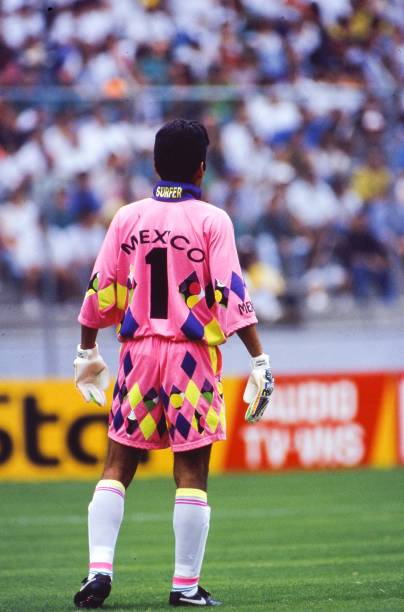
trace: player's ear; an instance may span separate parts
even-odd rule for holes
[[[206,170],[206,163],[205,161],[201,161],[200,165],[197,172],[198,176],[202,178]]]
[[[199,185],[201,182],[203,178],[205,170],[206,170],[206,165],[205,161],[201,161],[200,165],[194,176],[194,182]]]

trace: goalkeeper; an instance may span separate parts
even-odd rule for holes
[[[211,447],[214,442],[225,439],[225,415],[221,379],[222,360],[218,346],[234,333],[238,334],[251,356],[252,370],[244,395],[247,404],[246,421],[259,421],[267,405],[274,386],[268,356],[264,354],[256,329],[257,320],[241,274],[231,220],[225,212],[203,201],[200,187],[206,167],[206,155],[209,141],[206,129],[197,121],[175,120],[163,126],[156,135],[154,154],[155,169],[161,178],[150,197],[120,208],[112,221],[97,259],[79,317],[82,329],[75,366],[75,383],[85,399],[103,405],[110,375],[95,343],[99,328],[116,325],[121,348],[119,368],[109,420],[109,444],[104,470],[89,507],[89,571],[74,599],[76,606],[83,608],[98,608],[111,591],[114,550],[123,515],[126,491],[135,473],[143,451],[171,447],[174,455],[174,475],[176,490],[173,520],[175,539],[175,564],[169,601],[170,605],[213,606],[220,603],[198,584],[209,527],[210,511],[207,501],[207,482]]]

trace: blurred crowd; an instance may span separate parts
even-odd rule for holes
[[[155,131],[165,120],[178,116],[197,118],[207,125],[211,141],[203,198],[228,211],[234,223],[241,261],[260,318],[272,321],[294,316],[303,306],[315,312],[327,311],[338,298],[362,304],[374,300],[393,305],[402,294],[404,251],[404,16],[402,0],[90,0],[2,0],[0,11],[0,285],[13,287],[27,306],[42,298],[52,276],[54,297],[61,302],[81,297],[91,267],[111,217],[120,206],[150,194],[155,177],[152,156]]]

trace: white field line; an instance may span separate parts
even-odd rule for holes
[[[350,515],[357,520],[357,513],[354,517],[351,506],[339,506],[320,513],[319,510],[280,508],[267,509],[263,508],[239,509],[234,509],[230,512],[219,509],[214,510],[214,519],[258,519],[286,517],[295,517],[301,519],[310,519],[323,521],[334,516]],[[0,532],[6,525],[27,526],[58,526],[63,524],[78,525],[87,523],[87,515],[83,514],[55,515],[42,515],[38,516],[28,515],[19,515],[0,517]],[[172,512],[163,512],[159,513],[134,513],[125,515],[125,522],[136,523],[163,523],[172,520]],[[402,505],[398,503],[390,503],[389,507],[377,513],[378,520],[389,519],[392,513],[402,512]],[[373,515],[361,515],[361,520],[374,519]],[[356,508],[356,513],[361,509]]]

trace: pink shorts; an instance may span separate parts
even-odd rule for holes
[[[121,350],[119,369],[109,421],[109,437],[120,444],[145,449],[161,449],[171,446],[173,451],[185,451],[201,447],[226,438],[225,429],[225,410],[223,398],[221,378],[221,353],[217,347],[210,347],[200,342],[173,342],[161,336],[150,336],[124,343]]]

